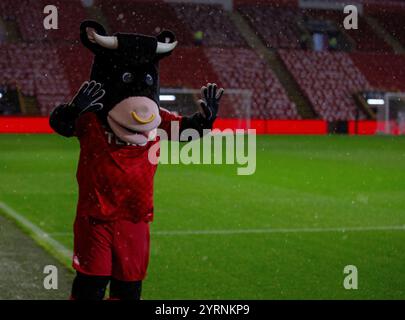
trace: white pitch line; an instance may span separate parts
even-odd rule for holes
[[[391,226],[369,227],[351,227],[329,228],[274,228],[252,229],[245,229],[223,230],[183,230],[161,231],[152,232],[153,235],[171,236],[180,235],[224,235],[247,234],[261,234],[304,233],[312,233],[335,232],[354,232],[377,231],[405,231],[405,225],[400,226]]]
[[[45,232],[40,228],[31,222],[22,215],[7,205],[3,202],[0,202],[0,209],[10,218],[15,220],[31,232],[38,238],[43,241],[55,250],[66,258],[71,259],[72,255],[72,251],[67,248],[59,242],[51,237],[48,233]]]
[[[398,226],[382,226],[360,227],[347,227],[325,228],[273,228],[251,229],[241,229],[219,230],[177,230],[155,231],[151,231],[152,235],[163,236],[172,236],[195,235],[226,235],[249,234],[272,234],[295,233],[310,233],[347,232],[356,232],[379,231],[405,231],[405,225]],[[51,236],[70,236],[73,234],[64,232],[58,233],[52,233]]]

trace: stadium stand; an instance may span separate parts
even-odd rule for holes
[[[405,10],[396,12],[389,12],[382,10],[381,11],[373,13],[372,16],[375,17],[385,30],[391,34],[395,38],[405,47],[405,29],[404,24],[405,14]]]
[[[255,119],[298,119],[299,116],[296,110],[296,106],[289,100],[283,88],[267,64],[255,54],[252,50],[243,48],[235,49],[229,49],[209,48],[205,50],[212,64],[214,69],[219,76],[221,85],[230,88],[251,89],[253,96],[251,117]],[[227,116],[239,116],[236,114]]]
[[[18,4],[19,3],[15,1],[3,0],[4,1],[0,1],[0,17],[8,21],[17,19],[16,18],[16,15],[18,12],[17,8],[19,7]]]
[[[280,50],[279,54],[287,67],[295,79],[314,107],[315,111],[324,119],[329,121],[333,121],[354,119],[357,107],[353,98],[353,93],[370,88],[367,80],[357,68],[348,54],[343,53],[318,52],[286,50]]]
[[[130,0],[104,0],[99,2],[100,6],[110,25],[112,32],[135,32],[143,34],[154,35],[165,29],[171,30],[175,33],[178,40],[183,45],[192,45],[193,41],[192,35],[183,21],[178,19],[175,11],[170,4],[162,1],[144,2],[134,2]]]
[[[376,90],[405,91],[404,55],[392,54],[392,49],[368,24],[366,18],[360,18],[360,30],[348,31],[342,29],[343,14],[335,11],[301,10],[296,6],[276,6],[277,1],[263,1],[257,6],[253,0],[235,1],[235,7],[248,23],[247,24],[270,50],[279,53],[279,64],[286,67],[285,74],[290,73],[298,84],[298,91],[302,91],[319,117],[328,120],[352,119],[357,108],[352,96],[355,92],[372,89]],[[292,119],[299,118],[296,106],[290,99],[268,63],[257,55],[254,49],[249,49],[241,33],[240,26],[235,25],[230,13],[223,10],[221,6],[210,4],[190,4],[161,1],[94,0],[110,32],[122,31],[155,34],[164,28],[174,30],[179,41],[179,46],[171,57],[161,63],[161,86],[168,88],[188,88],[197,89],[207,81],[216,82],[228,88],[252,90],[253,95],[251,117],[259,119]],[[51,3],[59,7],[59,30],[47,30],[43,28],[43,7],[49,3],[45,0],[0,0],[0,19],[5,22],[11,21],[19,36],[10,43],[0,44],[0,83],[17,83],[23,95],[36,98],[40,112],[45,115],[58,103],[75,93],[83,80],[88,79],[92,56],[78,41],[78,27],[81,21],[94,16],[91,11],[83,7],[80,0],[56,0]],[[300,45],[304,21],[309,18],[332,21],[355,44],[353,53],[337,53],[302,51]],[[404,45],[405,33],[402,23],[405,11],[396,10],[392,8],[388,11],[374,9],[369,12],[370,4],[377,6],[380,2],[361,0],[365,5],[365,13],[374,17],[385,30]],[[239,110],[234,106],[223,111],[226,116],[233,117],[244,116],[243,110]],[[202,46],[196,46],[194,35],[198,30],[203,32]],[[390,1],[395,4],[402,2]]]
[[[304,13],[306,17],[311,18],[318,19],[326,21],[331,21],[343,32],[352,39],[355,44],[355,50],[359,51],[378,52],[392,52],[392,48],[381,38],[375,33],[365,19],[359,16],[359,29],[355,29],[347,30],[343,28],[343,23],[345,16],[343,12],[335,10],[305,10]]]
[[[263,40],[267,47],[272,48],[299,48],[301,32],[296,21],[301,18],[297,10],[289,9],[281,9],[265,6],[245,5],[238,8],[239,12],[245,17],[258,36]]]
[[[18,26],[22,39],[28,42],[46,40],[52,41],[77,40],[78,29],[79,23],[87,17],[85,10],[81,4],[80,0],[74,0],[68,1],[58,0],[52,1],[52,5],[57,6],[59,18],[58,17],[59,25],[57,30],[45,30],[43,26],[43,18],[44,20],[43,8],[50,3],[45,0],[23,0],[19,1],[1,0],[2,5],[6,10],[6,16],[11,20],[15,20]]]
[[[218,81],[218,78],[202,48],[196,47],[178,47],[172,55],[160,64],[160,76],[161,86],[176,88],[182,87],[191,88],[199,88],[203,83]]]
[[[175,11],[178,19],[186,24],[189,31],[193,34],[199,31],[203,31],[203,39],[202,43],[204,46],[233,47],[243,47],[247,45],[244,40],[230,19],[227,12],[225,12],[222,6],[218,5],[192,4],[180,4],[175,3],[171,4]]]
[[[80,87],[84,80],[89,78],[92,61],[93,57],[90,51],[81,45],[77,44],[59,44],[57,47],[57,52],[60,65],[60,72],[62,72],[68,80],[70,89],[70,96],[72,96]]]
[[[356,66],[367,79],[373,89],[383,91],[405,91],[405,55],[387,54],[363,53],[352,53],[351,58],[354,62]]]
[[[60,72],[61,66],[56,49],[43,44],[8,44],[0,46],[0,68],[2,71],[0,74],[0,82],[16,82],[22,93],[28,96],[36,96],[42,114],[47,114],[56,104],[65,100],[69,94],[70,90],[69,84],[63,72]]]
[[[348,36],[355,44],[355,49],[359,51],[384,52],[391,52],[392,48],[381,38],[375,33],[365,20],[360,16],[359,23],[362,27],[357,30],[345,30],[343,27],[344,13],[336,10],[303,10],[288,8],[276,8],[263,5],[243,5],[238,8],[240,13],[244,16],[255,31],[269,48],[275,48],[296,49],[300,48],[300,39],[305,30],[303,22],[309,19],[315,19],[323,21],[330,21],[336,25],[340,31]]]

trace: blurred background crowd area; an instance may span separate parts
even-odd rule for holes
[[[46,115],[59,103],[66,102],[89,76],[92,54],[79,43],[79,25],[82,20],[92,19],[102,23],[110,34],[117,32],[133,32],[153,35],[166,28],[175,32],[179,45],[171,56],[161,63],[161,87],[175,89],[197,89],[209,81],[236,90],[248,90],[251,94],[249,117],[256,119],[321,119],[329,121],[360,119],[376,119],[378,106],[386,92],[405,92],[405,3],[401,1],[352,0],[359,10],[358,29],[346,30],[343,25],[345,17],[341,1],[302,1],[296,0],[170,1],[98,0],[0,0],[0,115]],[[56,5],[59,16],[57,30],[45,30],[43,26],[43,8],[49,4]],[[245,116],[239,108],[236,94],[231,108],[222,109],[222,116],[229,118]]]

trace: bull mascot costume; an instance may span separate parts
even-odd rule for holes
[[[218,111],[218,103],[224,91],[213,84],[202,87],[202,98],[199,102],[200,111],[189,117],[176,115],[159,107],[159,61],[170,55],[177,44],[174,34],[166,30],[156,36],[147,36],[138,34],[118,33],[113,36],[108,36],[103,26],[94,21],[84,21],[80,27],[81,43],[94,54],[90,80],[84,83],[70,103],[58,106],[51,112],[50,125],[59,134],[66,137],[77,137],[80,143],[80,156],[77,173],[79,192],[76,217],[74,225],[74,249],[73,264],[76,274],[72,287],[71,298],[79,300],[102,300],[110,283],[110,299],[133,300],[140,299],[142,282],[146,274],[149,258],[150,245],[149,224],[153,218],[153,181],[157,165],[148,160],[148,150],[160,141],[156,134],[158,128],[170,133],[172,123],[177,122],[181,132],[191,128],[197,130],[201,137],[204,129],[211,129]]]

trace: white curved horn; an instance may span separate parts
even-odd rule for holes
[[[156,53],[166,53],[172,51],[176,46],[178,42],[176,41],[172,43],[166,43],[158,42],[157,49],[156,48]]]
[[[113,36],[103,36],[99,35],[95,32],[93,32],[93,36],[96,43],[106,48],[111,49],[117,49],[118,47],[118,41],[117,37]]]

